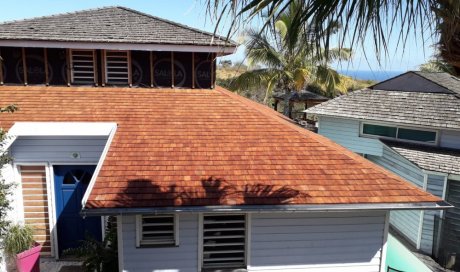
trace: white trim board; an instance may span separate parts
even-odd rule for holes
[[[128,50],[151,51],[159,51],[190,52],[213,53],[217,53],[220,55],[226,55],[236,53],[237,45],[222,46],[214,45],[188,45],[166,44],[144,44],[122,43],[87,42],[73,42],[51,41],[16,40],[0,40],[0,46],[13,47],[27,47],[25,48],[34,47],[49,48],[94,49],[119,50]]]
[[[111,122],[16,122],[10,129],[8,133],[11,137],[28,136],[109,136],[116,124]]]

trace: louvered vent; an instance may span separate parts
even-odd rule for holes
[[[138,246],[159,245],[176,245],[175,215],[144,215],[138,217],[139,233]]]
[[[203,218],[203,269],[241,268],[245,268],[245,263],[246,257],[245,253],[246,241],[246,224],[245,215],[204,215]]]
[[[72,82],[74,84],[95,84],[95,50],[72,50],[71,52]]]
[[[106,63],[106,83],[108,84],[121,85],[125,85],[129,84],[129,58],[128,51],[106,51],[105,55]]]

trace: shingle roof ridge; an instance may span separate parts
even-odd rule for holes
[[[457,91],[453,90],[447,86],[444,85],[427,77],[426,78],[426,74],[441,74],[446,75],[451,77],[456,78],[456,77],[448,73],[444,72],[431,72],[415,71],[411,71],[414,73],[435,84],[441,87],[446,89],[451,92],[455,95],[460,95],[460,94],[457,93]]]
[[[71,15],[76,14],[93,11],[108,9],[118,8],[118,6],[102,6],[102,7],[83,9],[85,10],[79,10],[66,12],[62,12],[49,15],[45,15],[28,18],[19,19],[0,22],[0,26],[3,25],[12,24],[10,23],[26,22],[35,20],[40,19],[52,18],[67,15]]]
[[[227,38],[220,35],[205,31],[183,24],[178,23],[170,20],[159,17],[133,9],[121,6],[115,6],[116,8],[125,10],[126,11],[138,14],[149,18],[152,19],[163,21],[163,22],[187,29],[198,33],[213,36],[211,44],[216,36],[217,37],[223,41],[224,41],[234,45],[239,45],[238,43],[232,40]]]
[[[238,95],[221,87],[215,89],[223,94],[228,96],[243,103],[252,108],[258,111],[264,115],[280,123],[285,125],[290,128],[305,136],[311,137],[313,139],[322,144],[333,148],[338,151],[343,155],[347,156],[352,159],[359,162],[364,164],[370,168],[379,171],[384,172],[388,176],[394,179],[405,182],[418,190],[424,192],[416,186],[409,183],[399,176],[388,170],[369,161],[363,157],[338,144],[327,138],[318,134],[312,132],[300,127],[283,115],[265,106],[253,101],[249,99]]]
[[[306,110],[304,111],[309,112],[312,110],[314,111],[318,108],[319,108],[327,106],[332,103],[336,103],[339,100],[341,100],[348,96],[354,95],[365,91],[374,91],[373,89],[367,88],[362,88],[364,89],[360,89],[350,92],[348,92],[332,99],[330,99],[326,101],[309,108]]]

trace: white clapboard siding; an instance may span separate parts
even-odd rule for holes
[[[449,148],[453,148],[460,149],[460,131],[444,130],[443,130],[440,135],[440,146]]]
[[[368,156],[369,160],[389,170],[421,188],[423,187],[424,179],[424,175],[421,169],[412,164],[400,155],[384,145],[383,150],[383,156]],[[394,211],[390,213],[390,224],[396,228],[400,232],[414,245],[416,245],[418,239],[421,211]]]
[[[149,272],[154,271],[158,272],[163,271],[170,271],[193,272],[197,271],[198,263],[198,214],[179,215],[179,246],[160,247],[140,248],[136,248],[136,241],[135,216],[123,216],[122,222],[123,266],[123,271]]]
[[[249,271],[332,271],[358,271],[375,272],[380,271],[380,261],[384,235],[385,213],[381,212],[358,213],[354,212],[345,212],[341,213],[289,213],[251,214],[250,238]]]
[[[10,149],[11,151],[11,155],[16,163],[25,162],[54,162],[65,163],[76,162],[97,163],[101,155],[107,140],[107,137],[19,137],[13,144]],[[79,158],[73,158],[71,154],[78,153]]]
[[[360,124],[358,120],[335,118],[331,117],[327,117],[321,116],[319,119],[319,126],[318,133],[347,148],[355,152],[365,154],[380,156],[382,155],[382,144],[379,140],[371,138],[359,137],[360,128]]]
[[[432,254],[433,239],[434,223],[434,215],[440,215],[440,211],[432,211],[426,210],[428,211],[424,211],[420,248],[422,251],[430,255]],[[442,198],[443,194],[445,180],[445,176],[429,174],[427,176],[427,191],[432,194],[441,198]]]

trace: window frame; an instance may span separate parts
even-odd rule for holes
[[[240,215],[244,216],[244,221],[245,226],[244,235],[244,264],[240,269],[247,269],[248,265],[250,262],[250,245],[251,233],[250,229],[251,223],[251,217],[249,213],[234,213],[236,214],[231,213],[227,214],[221,213],[199,213],[199,218],[198,241],[199,246],[198,261],[198,271],[208,271],[208,269],[221,269],[219,268],[209,268],[203,267],[204,253],[204,220],[205,216],[221,216]],[[227,267],[222,267],[223,270],[230,269]],[[231,269],[236,269],[235,267]]]
[[[377,139],[386,139],[404,142],[422,144],[434,146],[438,145],[439,141],[440,134],[440,130],[417,127],[404,126],[386,123],[374,122],[360,122],[360,126],[359,137]],[[420,131],[433,132],[436,134],[434,142],[430,142],[413,140],[398,138],[399,133],[399,129],[418,130]],[[396,128],[396,132],[395,137],[382,136],[364,133],[363,130],[365,124],[368,125],[384,126]]]
[[[142,214],[140,215],[136,215],[136,248],[162,247],[175,247],[179,246],[179,214]],[[144,240],[148,242],[142,243],[142,220],[144,216],[155,217],[173,216],[173,233],[174,239],[173,243],[163,243],[156,241],[152,241]]]

